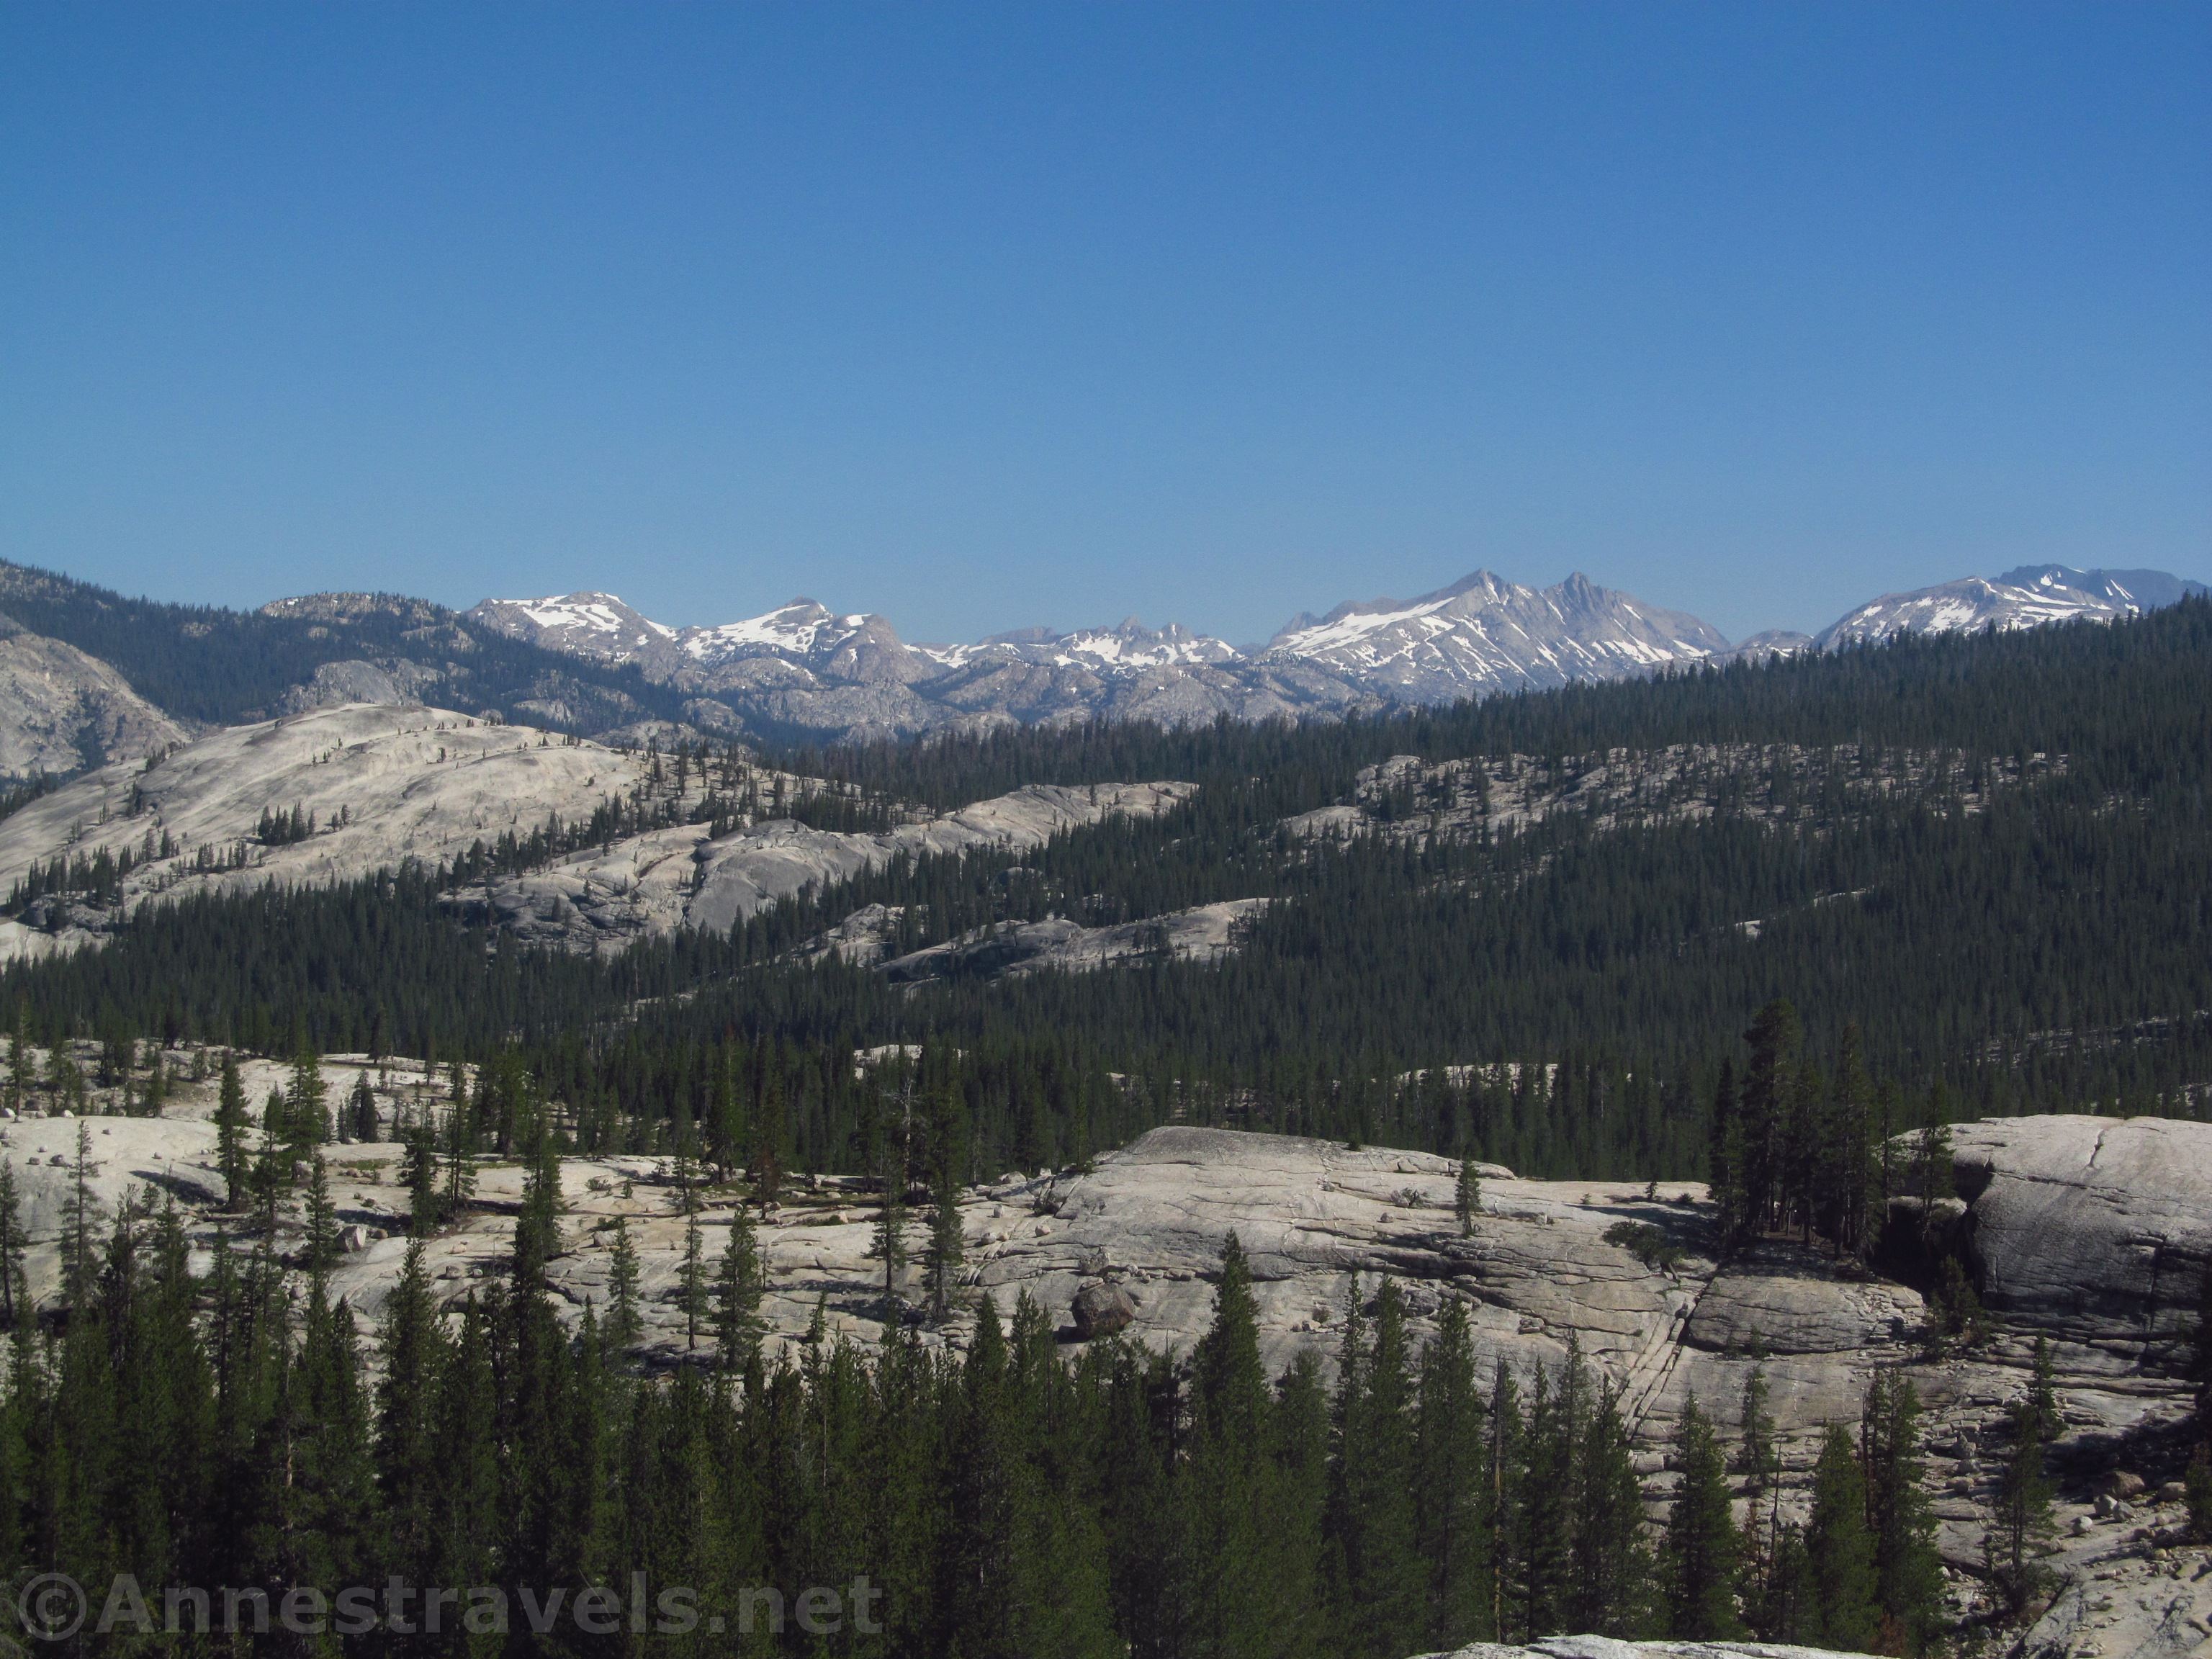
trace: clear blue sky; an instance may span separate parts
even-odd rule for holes
[[[1576,569],[1743,632],[1822,623],[1871,593],[2032,560],[2212,569],[2212,5],[12,5],[0,10],[0,553],[156,595],[246,603],[321,586],[388,587],[450,601],[605,586],[672,622],[724,620],[805,592],[931,640],[1142,613],[1249,641],[1300,609],[1437,586],[1478,565],[1542,583]]]

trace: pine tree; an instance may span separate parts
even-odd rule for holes
[[[28,1311],[28,1299],[24,1274],[25,1237],[17,1178],[12,1158],[0,1154],[0,1320],[4,1320],[6,1328],[13,1332]]]
[[[438,1148],[434,1132],[428,1123],[416,1123],[404,1132],[399,1175],[409,1195],[410,1235],[417,1238],[427,1237],[442,1220]]]
[[[1738,1611],[1741,1541],[1733,1520],[1725,1459],[1714,1431],[1692,1395],[1685,1403],[1674,1457],[1680,1474],[1669,1511],[1660,1558],[1666,1634],[1677,1639],[1713,1641],[1739,1638],[1744,1630]]]
[[[1419,1364],[1414,1462],[1421,1474],[1416,1488],[1416,1544],[1428,1572],[1427,1618],[1423,1640],[1434,1648],[1449,1651],[1490,1635],[1492,1618],[1489,1444],[1466,1304],[1456,1296],[1448,1298],[1438,1317],[1437,1335],[1423,1351]]]
[[[1348,1654],[1374,1659],[1398,1659],[1419,1648],[1425,1607],[1425,1573],[1416,1553],[1412,1380],[1402,1293],[1387,1276],[1376,1293],[1371,1346],[1364,1346],[1356,1296],[1346,1318],[1346,1362],[1341,1369],[1337,1401],[1337,1468],[1328,1530],[1334,1570],[1334,1601],[1341,1647]]]
[[[779,1203],[784,1166],[786,1115],[782,1081],[774,1066],[765,1067],[753,1116],[750,1168],[754,1195],[765,1214]]]
[[[1574,1528],[1577,1500],[1577,1466],[1588,1401],[1589,1375],[1577,1345],[1571,1342],[1567,1362],[1554,1373],[1539,1370],[1530,1389],[1523,1426],[1523,1453],[1514,1475],[1518,1488],[1515,1503],[1514,1576],[1519,1600],[1516,1625],[1530,1638],[1565,1633],[1572,1628]]]
[[[1754,1367],[1747,1379],[1741,1408],[1738,1463],[1746,1502],[1741,1551],[1745,1597],[1753,1630],[1766,1640],[1780,1640],[1771,1623],[1768,1593],[1771,1586],[1780,1528],[1778,1483],[1780,1462],[1768,1401],[1769,1390],[1763,1367]]]
[[[331,1128],[326,1103],[326,1086],[321,1073],[320,1059],[313,1048],[302,1042],[294,1057],[283,1098],[284,1127],[281,1137],[289,1162],[295,1165],[307,1164],[317,1148],[331,1139]]]
[[[2000,1476],[1997,1498],[1984,1540],[1984,1562],[1990,1582],[1997,1587],[2008,1614],[2016,1620],[2025,1613],[2048,1579],[2037,1558],[2055,1528],[2052,1510],[2054,1487],[2047,1469],[2047,1449],[2064,1427],[2057,1409],[2048,1341],[2037,1337],[2030,1389],[2007,1413],[2010,1443]]]
[[[1480,1180],[1471,1158],[1462,1158],[1459,1162],[1455,1182],[1455,1216],[1462,1237],[1473,1237],[1475,1218],[1481,1208]]]
[[[761,1323],[757,1312],[763,1294],[764,1279],[753,1218],[742,1203],[732,1210],[725,1250],[721,1255],[715,1290],[716,1338],[720,1359],[726,1370],[742,1375],[759,1352]]]
[[[313,1154],[310,1168],[310,1182],[305,1206],[305,1263],[311,1276],[318,1281],[323,1280],[336,1264],[339,1255],[339,1233],[326,1163],[319,1150]]]
[[[1178,1555],[1187,1571],[1180,1601],[1183,1651],[1208,1659],[1252,1659],[1284,1652],[1276,1602],[1279,1589],[1272,1547],[1279,1506],[1268,1443],[1271,1401],[1260,1356],[1249,1270],[1234,1232],[1225,1237],[1212,1324],[1192,1358],[1189,1451],[1181,1492]]]
[[[941,1323],[949,1315],[959,1271],[964,1260],[964,1243],[959,1204],[962,1179],[967,1155],[967,1118],[956,1087],[950,1079],[940,1076],[930,1091],[928,1116],[931,1212],[927,1261],[929,1279],[932,1316]]]
[[[1812,1200],[1814,1227],[1832,1243],[1840,1255],[1863,1256],[1869,1247],[1866,1208],[1871,1086],[1864,1071],[1860,1030],[1855,1023],[1846,1026],[1820,1129]]]
[[[883,1323],[887,1340],[901,1322],[900,1278],[908,1259],[905,1235],[907,1172],[902,1144],[891,1133],[878,1127],[874,1170],[881,1184],[881,1197],[869,1254],[883,1263]]]
[[[8,1109],[20,1116],[27,1111],[28,1094],[33,1080],[30,1066],[26,1009],[20,1000],[16,1006],[9,1041],[9,1081],[5,1103]]]
[[[1873,1537],[1876,1598],[1886,1648],[1917,1655],[1934,1646],[1942,1632],[1942,1565],[1936,1542],[1936,1523],[1924,1486],[1924,1460],[1919,1445],[1922,1408],[1913,1385],[1899,1374],[1879,1375],[1870,1387],[1863,1418],[1862,1460],[1867,1486],[1868,1522]]]
[[[640,1265],[624,1216],[617,1216],[610,1255],[610,1304],[605,1334],[605,1350],[611,1363],[618,1364],[626,1359],[642,1340],[642,1316],[639,1304]]]
[[[380,1134],[375,1094],[369,1082],[367,1070],[358,1073],[349,1103],[347,1132],[351,1140],[373,1145],[380,1139]]]
[[[101,1207],[91,1185],[92,1167],[89,1127],[81,1121],[77,1127],[76,1150],[71,1166],[71,1180],[61,1241],[62,1281],[65,1298],[73,1316],[88,1310],[96,1280],[98,1267],[95,1238],[100,1224]]]
[[[226,1049],[221,1071],[216,1119],[219,1164],[225,1183],[228,1207],[234,1211],[244,1210],[249,1169],[249,1158],[246,1142],[249,1124],[241,1076],[234,1054]]]
[[[436,1524],[435,1494],[438,1486],[435,1405],[448,1350],[428,1285],[420,1237],[409,1242],[401,1274],[387,1298],[379,1340],[383,1375],[379,1391],[373,1454],[394,1568],[404,1571],[428,1571]]]
[[[1801,1091],[1802,1030],[1794,1007],[1786,1000],[1777,1000],[1762,1007],[1745,1036],[1752,1052],[1739,1104],[1745,1147],[1741,1179],[1745,1197],[1744,1225],[1754,1233],[1782,1224],[1790,1184],[1790,1121]]]
[[[1520,1474],[1525,1462],[1526,1443],[1518,1387],[1502,1358],[1496,1363],[1488,1410],[1489,1427],[1486,1479],[1491,1536],[1490,1622],[1497,1641],[1525,1639],[1529,1633],[1521,1611],[1525,1606],[1525,1588],[1521,1571],[1526,1529],[1524,1509],[1525,1488]]]
[[[684,1318],[687,1350],[696,1350],[700,1324],[707,1310],[707,1282],[702,1231],[696,1210],[687,1209],[678,1287],[679,1298]]]
[[[1647,1620],[1651,1570],[1643,1536],[1641,1489],[1634,1471],[1627,1430],[1616,1387],[1608,1380],[1588,1406],[1574,1468],[1575,1513],[1572,1520],[1571,1620],[1573,1629],[1619,1637],[1637,1634]]]
[[[1707,1168],[1710,1195],[1716,1210],[1716,1228],[1724,1250],[1738,1242],[1749,1227],[1749,1196],[1746,1186],[1746,1130],[1731,1059],[1723,1056],[1708,1121]]]
[[[1826,1431],[1814,1473],[1811,1514],[1804,1533],[1805,1579],[1796,1638],[1808,1644],[1860,1652],[1872,1651],[1880,1637],[1873,1541],[1868,1531],[1866,1482],[1845,1430],[1832,1425]]]
[[[476,1180],[475,1157],[476,1130],[462,1067],[456,1062],[452,1070],[451,1097],[445,1121],[443,1187],[438,1207],[441,1221],[458,1217],[474,1194]]]

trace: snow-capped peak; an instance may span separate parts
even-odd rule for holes
[[[683,634],[683,649],[694,659],[708,665],[743,654],[790,653],[805,657],[843,643],[866,629],[872,619],[867,614],[837,615],[811,599],[801,597],[778,609],[757,617],[711,627],[686,629]]]

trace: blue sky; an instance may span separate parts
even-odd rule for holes
[[[1437,587],[1479,565],[1541,583],[1575,569],[1742,633],[1820,624],[1872,593],[2040,559],[2212,573],[2212,6],[1855,3],[1844,5],[218,6],[13,6],[0,10],[0,553],[156,595],[244,603],[331,586],[406,590],[447,601],[605,586],[671,622],[718,621],[807,593],[928,640],[1143,615],[1250,641],[1301,609]]]

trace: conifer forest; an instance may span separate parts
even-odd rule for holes
[[[1385,1659],[1565,1633],[1769,1641],[1914,1656],[1989,1644],[2002,1618],[1963,1624],[1940,1556],[1921,1397],[1882,1372],[1829,1425],[1786,1504],[1764,1365],[1732,1397],[1692,1400],[1656,1458],[1638,1463],[1623,1389],[1571,1344],[1556,1365],[1481,1364],[1469,1306],[1450,1296],[1416,1334],[1399,1277],[1356,1274],[1322,1340],[1283,1369],[1263,1364],[1251,1265],[1234,1231],[1215,1241],[1203,1338],[1172,1352],[1106,1332],[1073,1354],[1040,1304],[963,1289],[961,1192],[1008,1170],[1082,1170],[1158,1125],[1212,1126],[1452,1159],[1459,1237],[1484,1228],[1481,1166],[1568,1183],[1698,1183],[1693,1243],[1717,1259],[1785,1242],[1858,1279],[1884,1260],[1894,1205],[1951,1200],[1948,1133],[1966,1120],[2057,1112],[2204,1121],[2212,1105],[2212,602],[2196,598],[2130,621],[1946,636],[1321,722],[1048,725],[917,741],[762,748],[748,763],[831,786],[791,811],[858,831],[1038,784],[1187,781],[1188,798],[1154,817],[1109,817],[1032,848],[904,857],[705,931],[589,954],[523,943],[497,925],[489,880],[661,822],[616,816],[351,881],[143,902],[100,945],[0,967],[10,1119],[163,1114],[171,1052],[213,1069],[222,1185],[196,1218],[156,1182],[101,1212],[85,1135],[58,1214],[59,1288],[41,1304],[25,1277],[33,1219],[0,1161],[0,1569],[12,1599],[56,1574],[97,1591],[57,1651],[112,1654],[829,1654],[944,1659]],[[1154,949],[1095,972],[953,972],[907,983],[810,945],[865,906],[884,906],[903,953],[1060,917],[1102,928],[1230,901],[1263,901],[1210,960]],[[562,1159],[657,1159],[688,1215],[679,1285],[688,1340],[674,1364],[640,1358],[637,1260],[617,1230],[606,1297],[577,1308],[548,1273],[567,1242]],[[911,1264],[927,1290],[868,1343],[825,1328],[769,1341],[760,1229],[780,1202],[824,1178],[860,1196],[889,1288]],[[2033,1391],[2010,1409],[1985,1584],[2016,1610],[2037,1604],[2059,1409],[2040,1347]],[[326,1152],[389,1140],[408,1201],[404,1269],[373,1316],[332,1290],[341,1243]],[[520,1171],[507,1243],[463,1297],[441,1295],[425,1248],[464,1218],[494,1212],[477,1180]],[[414,1112],[323,1094],[326,1055],[447,1080]],[[112,894],[128,865],[61,859],[23,878],[9,909]],[[1923,1267],[1938,1343],[1990,1340],[1957,1255]],[[148,659],[194,708],[262,699],[266,672],[197,686],[197,655]],[[1623,1222],[1616,1237],[1663,1279],[1685,1248],[1665,1227]],[[299,809],[269,808],[257,837],[271,847],[316,833]],[[266,1103],[246,1097],[240,1065],[291,1068]],[[702,744],[655,757],[689,773],[735,763]],[[2212,1527],[2212,1462],[2198,1460],[2191,1510]]]

